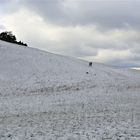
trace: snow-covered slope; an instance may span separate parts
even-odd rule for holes
[[[18,93],[25,90],[25,89],[29,91],[32,90],[49,87],[53,88],[69,84],[83,82],[87,82],[91,84],[98,84],[98,86],[103,86],[103,84],[109,84],[109,86],[113,82],[120,85],[121,87],[122,82],[124,79],[128,80],[128,79],[132,80],[133,76],[135,76],[134,73],[129,73],[131,72],[119,70],[99,64],[94,63],[93,67],[88,67],[88,62],[83,61],[72,58],[66,57],[45,52],[34,49],[0,41],[0,92],[2,95],[13,94],[20,94]],[[87,71],[90,74],[86,74]],[[119,82],[117,83],[115,82],[119,80]],[[131,81],[127,81],[127,83],[131,82]],[[27,93],[25,94],[29,94],[31,93]]]
[[[64,56],[57,55],[31,48],[20,46],[6,42],[0,41],[0,140],[11,139],[43,139],[41,140],[50,139],[57,139],[86,140],[117,139],[122,139],[126,138],[131,139],[140,139],[140,83],[140,73],[132,70],[120,69],[107,66],[100,64],[94,63],[92,67],[88,67],[88,62]]]

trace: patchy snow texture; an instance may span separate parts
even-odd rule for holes
[[[140,140],[140,72],[133,70],[120,69],[94,63],[92,67],[88,67],[88,62],[68,57],[53,54],[34,49],[16,45],[0,41],[0,140]]]

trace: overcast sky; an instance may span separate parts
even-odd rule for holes
[[[136,67],[140,66],[140,4],[140,0],[0,0],[0,31],[8,30],[12,31],[16,35],[18,39],[28,43],[30,47],[35,47],[41,49],[51,52],[66,55],[72,56],[84,59],[103,63],[117,66],[130,67]]]

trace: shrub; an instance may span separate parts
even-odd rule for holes
[[[15,43],[20,45],[27,46],[27,44],[20,41],[18,42],[16,39],[15,35],[12,34],[12,32],[5,31],[5,32],[0,33],[0,40],[7,41],[8,42]]]

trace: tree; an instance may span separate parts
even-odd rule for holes
[[[12,32],[6,32],[8,31],[0,33],[0,39],[6,41],[14,43],[16,42],[16,38],[15,35],[12,34]]]
[[[21,45],[27,46],[27,44],[20,41],[18,42],[16,39],[15,35],[13,35],[11,31],[6,31],[1,33],[0,34],[0,40],[7,41],[8,42],[15,43]]]

